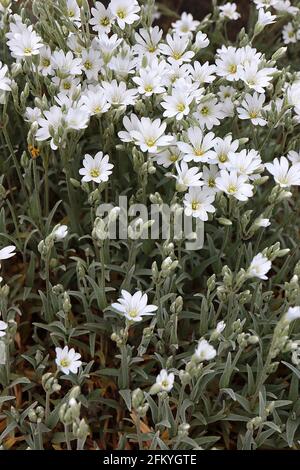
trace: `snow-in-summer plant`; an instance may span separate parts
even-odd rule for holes
[[[299,241],[300,219],[300,1],[278,0],[250,0],[248,18],[237,3],[212,0],[210,14],[193,18],[189,11],[178,14],[162,7],[166,20],[153,0],[113,0],[105,3],[83,0],[36,0],[24,2],[0,0],[0,148],[0,449],[60,450],[65,449],[240,450],[300,448],[300,258]],[[174,229],[185,216],[193,229]],[[195,227],[202,229],[203,244],[193,245],[199,233]]]

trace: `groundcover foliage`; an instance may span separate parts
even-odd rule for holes
[[[284,0],[253,0],[246,28],[238,29],[239,4],[212,1],[210,14],[200,21],[185,13],[180,17],[154,1],[116,0],[105,3],[83,0],[41,0],[17,2],[1,0],[0,133],[0,257],[1,261],[0,312],[0,444],[2,449],[273,449],[299,448],[300,312],[299,210],[300,160],[299,146],[300,102],[300,77],[299,72],[300,2]],[[168,206],[167,230],[154,234],[150,206],[161,212]],[[176,230],[175,221],[184,215],[193,225],[192,231]],[[133,210],[124,226],[120,195]],[[122,227],[123,235],[112,236],[113,229]],[[170,19],[168,32],[160,12]],[[196,244],[203,235],[203,246]]]

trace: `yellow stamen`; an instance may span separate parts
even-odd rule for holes
[[[100,176],[100,172],[98,168],[93,168],[95,169],[90,170],[90,176],[93,176],[91,177],[96,178]]]

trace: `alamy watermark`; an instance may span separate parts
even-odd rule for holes
[[[109,203],[104,203],[99,205],[96,213],[97,217],[94,224],[93,236],[99,240],[111,239],[113,240],[136,239],[167,240],[171,239],[185,241],[185,250],[198,250],[203,247],[204,237],[204,223],[200,219],[187,216],[184,212],[184,208],[178,204],[174,204],[170,206],[166,204],[152,204],[148,206],[138,203],[129,205],[127,196],[119,196],[119,205],[115,206]]]

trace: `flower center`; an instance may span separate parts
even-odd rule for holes
[[[136,318],[138,316],[138,312],[137,309],[134,309],[129,311],[129,316],[132,318]]]
[[[228,160],[228,158],[226,154],[222,153],[221,153],[218,158],[219,160],[219,162],[224,163]]]
[[[204,106],[201,111],[201,113],[203,116],[207,116],[209,113],[209,108],[205,106]]]
[[[70,362],[68,358],[63,358],[62,360],[61,358],[60,365],[63,367],[68,367],[70,364]]]
[[[195,156],[199,157],[203,156],[205,152],[204,152],[202,148],[196,148],[194,154],[195,152]]]
[[[103,17],[100,22],[101,25],[104,26],[108,26],[110,23],[110,21],[108,17]]]
[[[182,103],[178,103],[177,105],[177,109],[179,112],[183,112],[185,109],[185,105]]]
[[[43,58],[41,62],[42,64],[42,66],[47,67],[50,65],[50,60],[46,58]]]
[[[208,186],[212,188],[215,187],[215,180],[213,178],[209,178],[208,182]]]
[[[199,203],[198,201],[192,201],[191,208],[192,206],[192,210],[194,210],[194,211],[198,209],[200,204]]]
[[[163,388],[167,388],[169,385],[168,381],[167,380],[163,380],[161,384]]]
[[[69,10],[68,12],[68,16],[72,18],[73,17],[75,16],[74,10]]]
[[[156,51],[156,47],[152,45],[148,47],[148,51],[151,53],[154,53]]]
[[[173,58],[176,60],[179,60],[181,58],[182,54],[179,52],[175,52],[174,50],[173,54]]]
[[[153,147],[155,144],[155,139],[151,138],[150,138],[146,140],[146,143],[148,147]]]
[[[257,118],[258,114],[257,111],[251,111],[249,114],[250,118],[252,119]]]
[[[146,85],[144,88],[146,92],[152,92],[153,91],[153,87],[150,85]]]
[[[234,185],[229,185],[228,188],[228,193],[233,194],[237,191],[237,187]]]
[[[84,66],[87,70],[91,70],[92,69],[92,65],[91,61],[87,60],[86,62],[85,60]]]
[[[237,68],[236,64],[231,64],[229,67],[229,72],[233,74],[236,73],[237,69]]]
[[[68,90],[72,87],[71,86],[70,82],[65,82],[63,84],[63,88],[66,90]]]
[[[96,178],[100,176],[100,172],[98,168],[93,168],[95,169],[91,169],[90,172],[90,176],[93,176],[91,177]]]
[[[31,54],[32,52],[32,48],[28,47],[26,48],[24,48],[24,53],[27,54]]]
[[[172,162],[176,162],[178,159],[178,155],[174,154],[172,154],[169,156],[169,160]]]
[[[99,105],[94,108],[94,112],[97,114],[101,112],[101,108]]]
[[[124,19],[126,15],[126,14],[125,10],[121,9],[120,8],[117,12],[117,16],[121,19]]]

